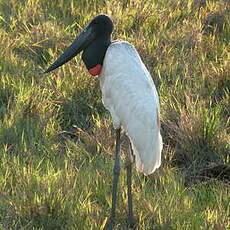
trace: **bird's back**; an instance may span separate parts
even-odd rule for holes
[[[102,99],[105,106],[110,112],[112,117],[113,123],[115,128],[122,126],[129,137],[131,141],[132,147],[135,155],[137,170],[142,172],[146,175],[153,173],[160,165],[161,161],[162,139],[160,134],[159,107],[159,101],[156,89],[152,79],[149,73],[140,58],[135,48],[127,42],[123,41],[114,41],[108,48],[104,59],[102,72],[99,77],[102,94]]]

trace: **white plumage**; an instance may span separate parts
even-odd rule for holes
[[[160,132],[160,124],[159,115],[160,109],[158,95],[151,76],[142,61],[136,49],[129,43],[125,41],[119,40],[112,43],[108,48],[104,59],[102,71],[99,77],[102,94],[103,105],[110,111],[112,117],[114,128],[123,127],[126,133],[130,138],[136,162],[136,167],[138,171],[143,172],[146,176],[152,173],[161,165],[162,138]]]

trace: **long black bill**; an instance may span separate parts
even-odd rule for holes
[[[57,68],[64,64],[70,60],[78,54],[83,50],[95,39],[96,35],[92,27],[87,27],[84,31],[80,33],[80,34],[73,42],[65,51],[62,55],[60,55],[56,61],[50,66],[49,67],[44,73],[48,73],[48,72],[52,71]]]

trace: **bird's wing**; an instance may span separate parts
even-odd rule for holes
[[[147,175],[154,172],[160,165],[161,159],[162,141],[160,133],[159,112],[159,101],[157,91],[150,75],[140,58],[135,48],[126,42],[119,42],[111,45],[108,49],[104,60],[103,69],[100,78],[103,102],[106,108],[110,111],[115,128],[122,126],[131,140],[132,145],[136,159],[136,163],[137,169]]]

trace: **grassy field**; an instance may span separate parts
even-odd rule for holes
[[[114,133],[110,116],[102,104],[98,80],[88,74],[79,56],[66,65],[48,75],[40,74],[71,42],[86,24],[97,14],[106,13],[113,18],[115,26],[114,39],[120,38],[131,42],[137,49],[152,75],[160,96],[162,133],[164,144],[162,167],[149,177],[137,174],[135,170],[133,179],[134,211],[140,230],[219,230],[230,229],[230,193],[228,168],[230,159],[230,54],[230,5],[228,0],[210,1],[201,0],[159,1],[136,0],[131,1],[105,0],[90,1],[86,0],[0,0],[0,201],[0,230],[102,230],[108,216],[111,205],[111,194],[114,142]],[[119,191],[116,230],[126,229],[125,219],[127,212],[125,170],[122,170]],[[123,153],[127,150],[124,144]]]

